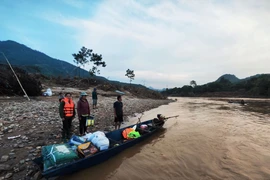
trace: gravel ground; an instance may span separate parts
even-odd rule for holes
[[[62,124],[59,116],[58,109],[59,103],[56,95],[51,97],[36,97],[30,101],[20,98],[9,98],[1,97],[0,102],[1,113],[0,120],[0,171],[0,179],[40,179],[40,174],[32,162],[32,160],[40,155],[41,148],[42,146],[61,142],[61,132]],[[113,104],[116,100],[116,96],[100,96],[99,94],[97,109],[91,109],[91,114],[95,115],[96,122],[95,126],[90,130],[93,131],[101,130],[104,131],[109,131],[113,130]],[[135,97],[124,95],[123,98],[124,122],[127,122],[130,117],[135,116],[136,113],[140,113],[157,107],[161,105],[170,103],[172,100],[139,99]],[[73,121],[73,133],[77,135],[79,134],[78,129],[79,123],[77,117]],[[78,97],[74,97],[75,104],[78,100]],[[15,136],[20,136],[13,139],[8,138]],[[89,102],[92,101],[88,98]]]

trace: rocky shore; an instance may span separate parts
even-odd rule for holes
[[[6,98],[2,98],[0,101],[1,114],[0,119],[0,170],[0,179],[40,179],[41,176],[36,167],[32,162],[32,160],[40,155],[42,146],[52,144],[61,143],[61,132],[62,124],[58,112],[59,101],[56,95],[51,97],[40,97],[27,101],[26,99]],[[103,131],[109,131],[113,130],[113,104],[116,100],[116,96],[99,96],[97,109],[91,109],[91,114],[95,114],[96,124],[90,131],[102,130]],[[161,100],[149,99],[141,99],[131,96],[125,96],[123,97],[124,111],[124,123],[128,121],[128,119],[136,114],[155,108],[161,105],[170,103],[172,100],[165,99]],[[79,123],[77,117],[73,121],[73,133],[78,135],[78,129]],[[74,97],[74,101],[78,102],[78,97]],[[88,98],[89,102],[92,101]]]

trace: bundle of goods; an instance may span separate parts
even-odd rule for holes
[[[139,132],[135,131],[137,127],[136,124],[135,126],[131,128],[127,128],[123,130],[122,134],[124,138],[125,139],[129,139],[127,140],[138,138],[141,136]]]
[[[89,142],[82,144],[78,146],[78,150],[77,148],[80,157],[87,157],[92,155],[96,153],[97,151],[98,153],[98,151],[97,147],[90,142]]]
[[[86,142],[86,138],[77,136],[76,135],[72,135],[71,139],[69,140],[69,144],[72,146],[76,145],[77,146]]]
[[[148,125],[144,124],[141,124],[139,129],[138,130],[141,135],[142,135],[149,132],[149,130]]]
[[[105,150],[109,148],[109,140],[104,133],[105,132],[97,131],[93,133],[89,133],[84,136],[80,137],[80,136],[73,135],[69,141],[69,147],[75,151],[77,150],[78,153],[80,157],[87,157],[94,154],[99,151]]]
[[[43,146],[42,149],[42,153],[44,165],[44,171],[48,170],[55,167],[68,163],[72,162],[78,159],[79,158],[77,154],[72,149],[69,144],[56,144],[54,145]]]
[[[69,141],[69,144],[74,151],[76,151],[77,150],[79,157],[83,158],[94,154],[99,151],[98,150],[98,149],[93,143],[89,142],[91,140],[88,140],[91,135],[92,137],[92,133],[89,133],[82,137],[74,135],[73,135]]]
[[[141,124],[140,129],[147,130],[148,129],[148,125],[144,124]]]
[[[109,148],[109,140],[104,133],[105,132],[97,131],[93,133],[87,137],[87,141],[90,142],[97,147],[100,151],[105,150]]]

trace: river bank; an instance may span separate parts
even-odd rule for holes
[[[62,124],[58,112],[59,101],[57,96],[52,96],[50,97],[37,97],[29,101],[19,98],[17,102],[15,98],[1,98],[0,103],[1,110],[0,125],[0,146],[1,150],[0,155],[0,179],[38,179],[40,175],[37,171],[36,167],[32,164],[31,160],[40,155],[41,147],[45,145],[61,143],[61,132]],[[113,124],[113,104],[116,100],[116,96],[100,96],[99,94],[97,109],[91,109],[91,114],[95,114],[95,126],[89,131],[95,131],[99,130],[106,131],[110,131],[114,129]],[[136,114],[155,108],[161,105],[170,103],[172,100],[165,99],[161,100],[149,99],[142,99],[126,95],[123,97],[124,111],[124,124],[127,123],[130,118],[136,116]],[[79,123],[77,117],[73,121],[73,133],[79,135],[78,131]],[[78,101],[78,95],[73,98],[75,103]],[[88,98],[89,102],[92,101]]]

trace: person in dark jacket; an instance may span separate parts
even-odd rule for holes
[[[97,98],[98,100],[96,88],[95,87],[92,93],[93,109],[95,109],[97,105]]]
[[[64,96],[62,92],[60,92],[58,97],[59,101],[60,103],[63,98],[64,100]]]
[[[157,118],[154,118],[153,121],[153,125],[156,127],[162,127],[164,125],[165,121],[166,118],[164,118],[166,117],[161,114],[157,114]]]
[[[80,135],[84,135],[87,131],[86,120],[88,116],[89,118],[90,114],[90,107],[88,102],[86,98],[87,97],[87,93],[82,91],[81,96],[78,102],[77,103],[77,112],[79,120],[79,123]]]
[[[119,96],[117,96],[117,100],[118,101],[114,102],[113,106],[114,110],[114,117],[115,117],[114,121],[115,125],[115,129],[119,129],[121,125],[121,124],[123,121],[123,107],[122,98],[119,94]]]
[[[59,107],[59,113],[62,120],[63,125],[62,130],[62,139],[64,140],[70,138],[72,120],[73,120],[76,114],[75,109],[75,105],[72,99],[72,97],[71,93],[66,93],[64,98],[61,101]]]

